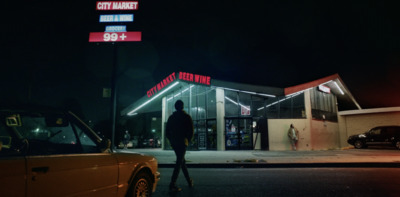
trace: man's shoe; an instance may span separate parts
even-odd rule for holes
[[[182,189],[176,186],[170,186],[169,188],[170,192],[178,192],[182,191]]]

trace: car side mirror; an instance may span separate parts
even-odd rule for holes
[[[6,118],[6,125],[9,127],[18,127],[22,126],[22,124],[21,119],[19,114],[13,114],[15,115],[11,115],[7,117]]]

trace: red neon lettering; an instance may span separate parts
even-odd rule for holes
[[[190,74],[189,72],[189,78],[188,79],[189,81],[193,81],[193,74]]]
[[[173,77],[173,80],[170,81],[172,81],[176,79],[175,74],[176,73],[171,73],[173,74],[169,75]]]
[[[194,79],[193,74],[184,72],[180,72],[179,75],[179,79],[187,81],[189,81],[193,82]]]
[[[163,89],[164,87],[168,85],[176,79],[175,73],[173,73],[171,74],[164,79],[155,86],[151,88],[151,89],[147,91],[147,95],[149,98],[154,95],[159,91]]]
[[[111,7],[111,2],[107,2],[105,1],[103,2],[97,2],[97,4],[96,9],[99,10],[109,10]]]
[[[212,79],[208,76],[206,81],[206,85],[211,85],[210,80]]]
[[[206,78],[205,76],[201,76],[200,79],[201,79],[200,83],[205,84]]]
[[[184,72],[183,75],[183,80],[187,81],[187,77],[188,73]]]
[[[161,82],[157,84],[157,90],[159,91],[164,88],[164,84]]]
[[[210,82],[211,78],[209,76],[195,75],[195,82],[198,83],[209,85],[210,85]]]

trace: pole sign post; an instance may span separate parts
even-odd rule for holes
[[[141,37],[142,33],[135,31],[127,31],[126,25],[119,25],[107,26],[105,28],[105,32],[89,32],[89,42],[120,42],[137,41],[141,41]],[[117,68],[117,44],[114,44],[114,53],[111,86],[112,86],[111,93],[111,124],[112,128],[111,133],[111,147],[113,148],[115,144],[116,112],[116,106],[117,94],[116,90],[117,84],[116,74]],[[113,10],[122,12],[129,11],[138,10],[138,1],[96,1],[96,11],[104,11]],[[134,14],[109,14],[105,15],[99,15],[99,23],[120,23],[133,22],[134,18]]]

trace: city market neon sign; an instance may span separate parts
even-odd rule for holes
[[[184,72],[180,72],[177,74],[174,72],[161,81],[157,84],[148,90],[147,93],[148,98],[150,98],[156,94],[160,91],[161,91],[167,86],[173,82],[177,80],[192,83],[204,85],[211,85],[211,77],[202,75],[195,74]]]
[[[96,4],[96,10],[137,10],[138,8],[138,1],[97,1]]]
[[[160,91],[170,84],[171,83],[176,80],[175,72],[174,72],[153,87],[149,90],[147,91],[147,95],[149,98],[156,94],[156,93]]]

